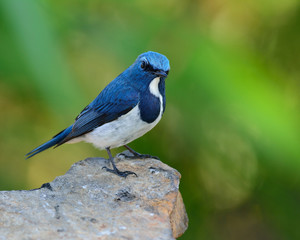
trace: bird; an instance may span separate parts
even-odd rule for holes
[[[142,136],[153,128],[161,119],[166,107],[165,85],[165,81],[169,73],[170,65],[168,58],[162,54],[153,51],[149,51],[139,55],[132,65],[131,65],[107,85],[92,102],[85,107],[75,119],[74,123],[54,136],[53,138],[26,154],[26,159],[30,158],[39,153],[51,147],[55,148],[65,143],[74,143],[84,141],[92,144],[97,148],[101,150],[106,149],[112,168],[102,167],[107,171],[115,174],[121,177],[126,177],[131,174],[137,176],[134,172],[128,171],[122,171],[117,168],[114,162],[114,158],[111,153],[111,149],[123,146],[127,148],[136,158],[146,158],[151,156],[147,154],[141,154],[130,148],[127,144]]]

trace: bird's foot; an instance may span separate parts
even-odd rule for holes
[[[141,154],[136,152],[134,153],[132,154],[134,155],[129,156],[122,153],[119,155],[124,155],[126,158],[131,159],[144,159],[151,158],[155,159],[160,160],[157,156],[153,156],[148,154]]]
[[[132,152],[133,156],[129,156],[123,153],[119,154],[125,156],[126,158],[135,159],[142,159],[153,158],[159,160],[161,160],[158,157],[149,155],[150,154],[141,154],[137,152],[131,148],[127,145],[124,145],[124,147],[128,149],[131,154]]]
[[[121,177],[127,178],[126,177],[129,175],[135,175],[137,178],[137,174],[131,171],[125,171],[123,172],[119,170],[116,166],[114,162],[114,158],[113,158],[111,153],[110,148],[106,148],[107,152],[109,156],[109,161],[111,162],[113,169],[110,169],[105,166],[101,169],[104,169],[109,172],[113,173]]]
[[[136,175],[134,176],[138,177],[137,174],[131,171],[123,171],[123,172],[119,170],[116,168],[112,169],[108,168],[105,166],[101,169],[104,169],[109,172],[113,173],[121,177],[127,178],[126,177],[129,175]]]

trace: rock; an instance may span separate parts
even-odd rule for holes
[[[108,166],[108,160],[101,158],[89,158],[74,164],[65,175],[57,177],[53,182],[44,184],[39,189],[15,191],[0,191],[0,239],[136,239],[173,239],[182,235],[187,228],[188,219],[179,189],[180,173],[158,160],[153,159],[139,160],[131,160],[123,156],[120,161],[116,161],[117,167],[121,170],[134,171],[138,176],[131,175],[126,178],[119,177],[102,169],[103,166]]]

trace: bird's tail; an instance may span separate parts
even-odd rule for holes
[[[59,143],[71,132],[73,125],[71,125],[71,126],[65,129],[56,135],[50,140],[45,143],[34,149],[25,155],[27,156],[26,159],[30,158],[39,153],[53,146],[58,144]]]

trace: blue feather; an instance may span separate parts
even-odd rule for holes
[[[139,105],[140,117],[140,121],[150,124],[154,122],[159,117],[161,104],[159,98],[150,93],[149,89],[149,85],[154,78],[160,77],[159,90],[162,100],[163,112],[166,104],[165,95],[165,80],[170,70],[169,60],[161,54],[149,51],[140,55],[133,64],[106,86],[100,94],[86,107],[82,111],[76,118],[74,124],[62,131],[47,142],[29,152],[26,156],[29,158],[51,147],[56,147],[75,138],[88,134],[99,127],[110,122],[114,121],[130,112],[135,106]],[[132,121],[133,127],[136,123]],[[122,138],[119,143],[123,143]],[[130,131],[128,134],[131,135]]]
[[[34,149],[25,155],[27,156],[26,159],[30,158],[39,153],[57,144],[62,140],[71,132],[73,125],[70,126],[53,137],[52,139],[45,143]]]

